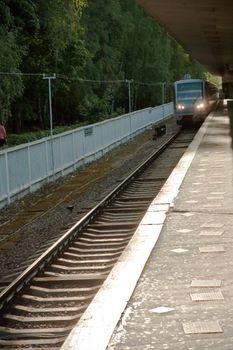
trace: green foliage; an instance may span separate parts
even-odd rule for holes
[[[208,72],[207,71],[204,75],[206,80],[214,84],[220,89],[222,88],[222,80],[220,76],[217,76],[212,74]]]
[[[128,88],[127,79],[133,79],[131,86],[132,108],[137,109],[162,104],[162,82],[166,82],[165,97],[166,101],[171,100],[171,83],[189,72],[194,78],[203,77],[204,68],[196,62],[150,17],[137,5],[135,0],[20,0],[0,0],[0,72],[28,72],[36,74],[29,76],[2,76],[0,84],[0,106],[1,118],[8,121],[8,127],[15,132],[36,127],[42,129],[49,128],[48,83],[37,73],[56,74],[57,78],[52,81],[53,115],[54,125],[68,125],[73,123],[96,122],[128,111]]]
[[[20,134],[21,135],[10,133],[7,138],[7,143],[5,147],[9,147],[18,145],[38,140],[39,139],[50,136],[50,130],[36,130],[38,131],[24,132]],[[84,123],[78,123],[71,126],[63,126],[57,127],[53,129],[53,135],[54,135],[68,131],[87,125]]]
[[[6,73],[19,71],[19,68],[23,51],[19,46],[17,42],[17,33],[13,25],[14,19],[10,12],[9,7],[5,3],[5,1],[0,1],[0,20],[1,18],[0,27],[0,71]],[[5,75],[1,74],[0,85],[0,122],[6,123],[11,114],[11,106],[16,97],[22,94],[23,86],[21,77],[17,77],[9,75]]]

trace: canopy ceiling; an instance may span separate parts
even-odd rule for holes
[[[195,58],[201,63],[211,72],[222,76],[233,75],[233,0],[197,0],[193,1],[181,0],[136,0],[144,8],[147,13],[153,17]]]

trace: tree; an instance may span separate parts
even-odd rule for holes
[[[11,106],[16,97],[22,94],[23,88],[22,78],[13,76],[6,73],[19,72],[19,67],[22,59],[23,49],[18,46],[17,39],[17,32],[14,26],[14,19],[10,12],[10,8],[6,5],[5,1],[0,1],[0,17],[1,21],[0,28],[0,70],[1,74],[0,81],[0,122],[6,123],[11,115]]]
[[[49,127],[48,98],[48,82],[42,79],[42,73],[49,74],[56,73],[57,78],[52,82],[54,124],[69,124],[75,122],[91,122],[101,120],[128,110],[128,85],[126,80],[132,79],[131,89],[132,105],[135,110],[160,104],[162,100],[162,83],[166,83],[165,96],[167,101],[171,99],[171,92],[168,88],[174,81],[181,78],[185,73],[189,73],[194,77],[202,77],[204,73],[203,67],[192,59],[163,29],[136,4],[135,0],[56,0],[0,0],[0,72],[30,72],[30,76],[21,76],[1,75],[0,88],[0,107],[1,115],[15,131],[20,132],[21,128],[30,128],[35,127],[44,128]]]

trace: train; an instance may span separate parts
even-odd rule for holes
[[[173,97],[174,105],[174,115],[176,119],[176,123],[179,125],[183,125],[186,121],[197,122],[202,122],[208,114],[216,105],[219,98],[219,90],[214,84],[202,79],[192,79],[188,76],[181,80],[174,82],[174,99]]]

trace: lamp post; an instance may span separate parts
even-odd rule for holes
[[[49,103],[50,119],[50,136],[53,136],[53,126],[52,109],[52,104],[51,87],[51,79],[55,79],[56,78],[56,74],[54,72],[53,76],[45,76],[47,75],[43,74],[43,79],[47,79],[48,81],[48,87],[49,99]]]
[[[131,84],[133,83],[133,79],[129,80],[126,80],[126,83],[128,83],[128,105],[129,107],[128,110],[130,114],[132,109],[131,106]]]
[[[43,79],[47,79],[48,81],[48,85],[49,103],[50,121],[50,131],[51,143],[50,141],[51,147],[51,157],[52,167],[53,181],[55,178],[55,168],[54,159],[54,155],[53,138],[52,140],[53,132],[53,126],[52,109],[52,102],[51,85],[51,79],[55,79],[56,78],[56,74],[54,72],[53,76],[45,76],[47,75],[43,74]]]
[[[162,93],[162,99],[163,113],[163,118],[164,116],[164,110],[165,96],[165,84],[167,83],[163,82],[161,83]]]

